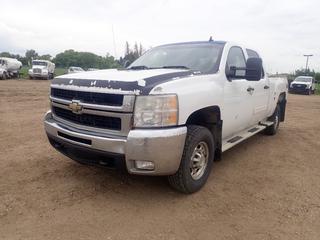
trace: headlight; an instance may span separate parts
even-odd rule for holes
[[[42,69],[43,74],[44,73],[48,73],[48,70],[46,69]]]
[[[136,100],[135,106],[134,117],[134,127],[159,127],[172,126],[177,125],[178,121],[178,100],[176,95],[152,95],[148,96],[138,96]]]
[[[29,69],[28,72],[31,73],[34,71],[31,69]]]

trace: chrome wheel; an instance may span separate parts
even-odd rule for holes
[[[196,180],[200,179],[203,175],[207,166],[209,157],[209,149],[208,144],[202,141],[197,144],[192,154],[190,164],[190,171],[191,177],[195,180]]]

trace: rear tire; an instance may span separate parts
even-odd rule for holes
[[[272,116],[267,120],[272,121],[273,121],[273,123],[272,125],[267,127],[264,132],[267,135],[275,135],[277,132],[279,127],[280,121],[280,106],[281,105],[277,104],[275,111]]]
[[[205,184],[208,178],[211,171],[214,158],[214,139],[211,133],[207,128],[201,126],[192,125],[188,126],[188,131],[185,144],[180,166],[177,172],[173,175],[168,177],[169,184],[176,190],[188,194],[193,193],[201,189]]]

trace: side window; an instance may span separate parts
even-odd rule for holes
[[[231,47],[228,54],[226,66],[226,74],[228,77],[228,72],[230,71],[230,67],[243,68],[247,67],[246,66],[246,62],[244,54],[241,48],[239,47]],[[245,76],[245,70],[241,70],[241,75]]]
[[[241,68],[245,68],[246,66],[246,62],[242,49],[239,47],[232,47],[229,51],[227,59],[227,63],[228,67],[235,66],[233,67]]]
[[[258,58],[260,57],[258,53],[255,51],[251,49],[246,49],[246,51],[249,59],[250,58],[254,58],[252,57],[257,58]],[[262,70],[262,77],[263,79],[265,75],[264,70],[263,68]]]
[[[255,57],[255,58],[259,58],[259,56],[257,52],[251,49],[246,49],[248,57],[250,58]]]

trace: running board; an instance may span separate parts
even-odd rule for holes
[[[267,127],[273,125],[274,122],[270,121],[262,121],[264,122],[260,122],[259,125],[262,125]]]
[[[265,122],[261,123],[259,125],[253,126],[240,132],[234,136],[222,142],[222,152],[224,152],[241,142],[260,132],[266,128],[268,126],[270,126],[269,124],[270,122]],[[271,125],[274,124],[271,122]]]

